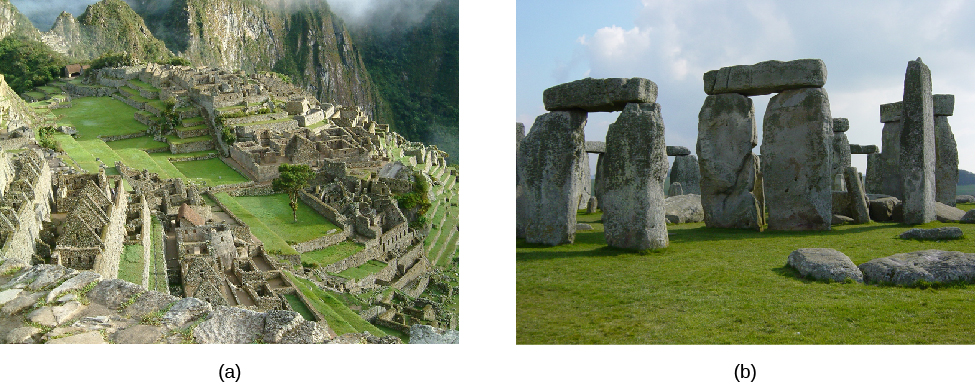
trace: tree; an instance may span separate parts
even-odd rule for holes
[[[299,193],[308,186],[308,182],[314,174],[308,165],[302,164],[288,164],[286,163],[279,166],[279,177],[274,179],[272,183],[273,190],[277,192],[288,192],[290,199],[289,204],[293,211],[294,217],[294,222],[297,222],[297,204]]]

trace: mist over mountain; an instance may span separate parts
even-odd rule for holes
[[[55,21],[61,13],[65,11],[74,15],[80,15],[85,11],[88,5],[96,3],[99,0],[45,0],[41,1],[35,0],[10,0],[31,22],[37,29],[43,32],[50,30]]]

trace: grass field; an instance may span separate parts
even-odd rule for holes
[[[311,321],[315,321],[314,315],[311,311],[300,299],[297,295],[291,294],[285,294],[284,296],[290,306],[294,311],[300,313],[305,320]]]
[[[138,285],[142,285],[142,277],[144,270],[143,245],[125,245],[124,250],[120,258],[119,265],[118,278]]]
[[[387,335],[352,311],[339,300],[310,281],[294,276],[290,271],[284,271],[284,275],[289,279],[301,294],[305,296],[312,305],[311,309],[321,314],[329,326],[338,335],[368,331],[373,335],[381,337]]]
[[[206,181],[211,186],[240,183],[249,181],[249,180],[217,158],[212,159],[176,162],[172,162],[172,165],[182,173],[186,178],[190,179]],[[175,156],[167,153],[168,156]]]
[[[99,135],[110,136],[128,134],[145,131],[147,127],[134,119],[133,114],[137,110],[124,103],[109,97],[83,97],[72,99],[72,107],[57,110],[56,114],[64,116],[57,123],[75,127],[79,131],[78,138],[83,140],[94,139]]]
[[[517,343],[525,344],[975,344],[975,286],[925,289],[817,282],[801,279],[793,269],[785,266],[788,255],[797,248],[823,247],[841,250],[857,264],[903,252],[930,249],[975,252],[975,224],[929,223],[921,227],[959,226],[969,235],[965,239],[945,242],[906,241],[896,238],[907,226],[889,223],[837,227],[827,232],[758,232],[747,230],[708,229],[701,223],[668,226],[670,246],[660,251],[637,253],[606,247],[599,214],[578,216],[579,221],[592,223],[594,230],[578,232],[574,244],[551,247],[517,243],[516,280]]]
[[[243,196],[234,198],[238,203],[253,214],[283,239],[290,243],[300,243],[324,236],[331,229],[342,230],[299,200],[298,205],[298,223],[294,222],[293,213],[289,205],[289,197],[285,192],[268,196]]]
[[[303,253],[301,257],[302,262],[312,263],[316,263],[320,266],[326,266],[344,259],[363,250],[364,245],[349,241],[345,241],[338,244],[314,251]]]
[[[358,280],[370,275],[378,272],[384,269],[387,265],[386,263],[376,260],[370,260],[362,265],[339,272],[338,275],[345,278]]]

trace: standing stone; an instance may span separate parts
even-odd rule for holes
[[[849,129],[849,121],[845,118],[834,118],[832,121],[833,130],[832,153],[832,176],[834,179],[838,177],[842,179],[844,170],[851,165],[851,154],[849,141],[845,132]]]
[[[589,198],[587,205],[586,212],[587,214],[591,214],[595,213],[598,208],[598,202],[597,198],[594,196]]]
[[[807,88],[786,91],[772,97],[766,110],[763,127],[762,160],[765,165],[763,172],[766,199],[768,208],[768,229],[773,230],[829,230],[832,219],[832,193],[831,150],[833,138],[832,122],[827,92],[821,88]]]
[[[867,172],[865,180],[865,189],[867,193],[877,194],[881,194],[882,184],[882,172],[880,168],[882,168],[882,155],[879,153],[867,154]]]
[[[604,157],[604,153],[600,153],[597,158],[596,168],[596,172],[593,181],[593,186],[592,195],[598,199],[597,200],[601,199],[602,193],[603,178],[602,167]]]
[[[849,216],[853,219],[856,224],[865,224],[870,222],[870,214],[865,191],[861,182],[860,175],[856,167],[846,167],[843,173],[847,189],[847,201],[849,205]]]
[[[882,132],[882,152],[876,158],[874,165],[868,165],[867,184],[867,191],[871,193],[888,195],[903,199],[903,179],[900,169],[900,139],[902,128],[901,118],[903,110],[903,102],[898,102],[880,105],[880,119],[884,126]],[[868,156],[868,163],[871,157]]]
[[[760,229],[763,216],[759,202],[753,193],[759,164],[751,149],[757,144],[757,139],[753,103],[747,96],[731,93],[707,96],[699,114],[699,127],[696,151],[699,156],[701,198],[707,227],[714,228],[745,228]]]
[[[573,242],[576,228],[576,215],[579,198],[578,175],[587,164],[584,142],[584,129],[588,113],[581,111],[560,111],[547,113],[539,116],[520,146],[517,166],[518,178],[523,181],[523,190],[517,201],[517,226],[519,236],[523,235],[527,242],[554,245]]]
[[[684,193],[682,186],[680,182],[672,182],[668,190],[667,195],[668,197],[675,196],[683,195]]]
[[[579,200],[577,208],[580,209],[585,209],[591,195],[592,185],[592,181],[589,163],[589,156],[587,152],[584,157],[584,166],[579,171],[576,176],[578,179],[577,184],[579,188]]]
[[[598,199],[603,213],[604,233],[608,246],[629,249],[651,249],[667,247],[669,243],[665,217],[664,194],[661,184],[666,177],[668,165],[664,137],[664,126],[659,104],[641,103],[632,103],[627,105],[616,121],[608,128],[606,157],[603,170],[604,184],[602,194]]]
[[[935,221],[935,163],[936,159],[930,69],[919,59],[909,62],[905,75],[902,122],[903,126],[900,135],[900,171],[903,176],[903,190],[904,224],[920,224]]]
[[[953,114],[954,100],[954,95],[933,95],[934,109],[934,121],[936,156],[936,201],[954,207],[956,203],[956,191],[958,180],[958,151],[956,142],[950,126],[946,117]]]
[[[697,157],[694,155],[678,156],[674,158],[674,162],[670,171],[670,181],[680,183],[684,194],[701,194],[700,179],[701,179],[700,170]]]

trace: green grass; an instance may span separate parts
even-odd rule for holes
[[[143,246],[137,244],[135,245],[125,245],[124,250],[120,258],[119,265],[118,278],[138,285],[142,285],[142,275],[144,271]]]
[[[88,152],[85,148],[69,135],[57,133],[54,137],[68,156],[72,159],[83,169],[89,172],[98,172],[99,168],[94,156]]]
[[[114,166],[116,161],[121,161],[122,159],[114,150],[103,141],[99,139],[94,139],[90,140],[79,140],[78,144],[98,160],[102,161],[105,165],[110,167]]]
[[[378,272],[385,268],[388,264],[377,260],[371,260],[357,267],[348,269],[338,273],[337,275],[350,279],[358,280],[370,275]]]
[[[251,123],[237,124],[235,126],[247,127],[248,126],[255,126],[267,124],[271,124],[285,122],[289,120],[293,120],[290,118],[283,118],[285,119],[270,120],[260,121]]]
[[[960,226],[969,238],[947,242],[902,241],[895,237],[909,227],[891,223],[841,226],[827,232],[766,232],[708,229],[701,223],[668,226],[670,246],[660,251],[637,253],[606,247],[599,215],[578,215],[579,221],[593,223],[594,231],[577,232],[574,244],[549,247],[517,242],[516,279],[516,317],[517,343],[526,344],[975,344],[975,286],[966,286],[935,289],[923,289],[815,282],[803,279],[785,265],[789,253],[798,248],[822,247],[838,249],[857,264],[898,253],[934,248],[972,252],[975,225],[930,223],[921,227]]]
[[[36,91],[31,91],[24,93],[24,94],[33,98],[37,100],[40,100],[46,97],[44,93]]]
[[[320,266],[326,266],[344,259],[363,250],[364,246],[360,244],[349,241],[345,241],[319,250],[303,253],[301,257],[302,262],[312,263],[316,263]]]
[[[966,203],[964,204],[957,204],[957,206],[956,207],[967,212],[968,211],[974,209],[975,209],[975,203]]]
[[[130,82],[130,83],[135,85],[146,90],[154,92],[158,92],[160,88],[157,88],[149,84],[137,79],[133,79],[128,81]]]
[[[187,178],[195,180],[202,180],[207,182],[210,186],[240,183],[250,181],[218,158],[212,158],[212,159],[176,162],[171,163],[177,169]],[[171,157],[176,156],[168,153],[165,154]],[[212,151],[205,151],[204,153],[209,153]],[[197,156],[202,152],[196,152]]]
[[[228,195],[225,191],[215,195],[218,199],[241,220],[249,226],[252,233],[264,243],[264,247],[270,253],[275,254],[298,254],[289,244],[266,225],[262,221],[243,206],[233,197]]]
[[[212,137],[208,135],[194,137],[188,138],[180,138],[174,135],[166,135],[167,141],[174,144],[182,144],[195,142],[202,141],[212,140]]]
[[[128,139],[107,142],[108,146],[117,151],[123,149],[135,149],[146,150],[164,148],[168,150],[169,146],[167,143],[153,140],[153,136],[145,136]]]
[[[294,276],[290,271],[284,271],[284,275],[288,278],[297,289],[312,305],[312,309],[321,314],[329,326],[338,335],[349,333],[358,333],[366,331],[375,336],[381,337],[387,334],[364,320],[357,314],[352,311],[339,300],[329,293],[324,291],[313,283],[305,279]]]
[[[156,161],[154,157],[144,151],[137,149],[121,149],[116,152],[123,158],[122,162],[128,166],[140,170],[148,170],[149,172],[156,173],[163,179],[177,177],[183,177],[183,175],[164,158],[162,162]]]
[[[99,135],[108,136],[122,135],[145,131],[147,127],[135,120],[133,116],[135,109],[117,100],[107,97],[83,97],[72,99],[72,107],[57,110],[56,114],[64,116],[57,123],[75,127],[79,131],[78,138],[86,140],[95,138]]]
[[[311,311],[300,299],[297,295],[291,294],[285,294],[284,296],[290,306],[294,311],[300,313],[305,320],[311,321],[315,321],[315,317]]]
[[[234,198],[239,204],[251,212],[279,236],[290,243],[300,243],[324,236],[331,229],[342,230],[299,200],[298,204],[298,223],[293,222],[293,213],[289,205],[289,198],[287,194],[279,193],[268,196],[243,196]]]

